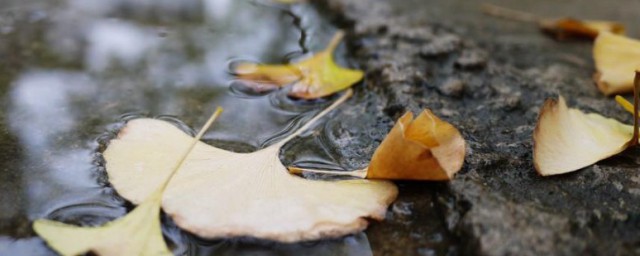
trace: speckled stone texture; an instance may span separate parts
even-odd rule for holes
[[[632,149],[612,158],[570,174],[544,178],[536,174],[532,161],[532,132],[541,106],[545,99],[561,94],[568,98],[570,106],[590,112],[597,112],[631,124],[631,117],[619,108],[612,99],[602,96],[595,87],[590,77],[594,69],[590,57],[590,42],[560,42],[546,37],[529,24],[517,24],[475,14],[479,24],[465,25],[450,8],[441,12],[439,21],[423,10],[443,4],[415,1],[332,0],[317,5],[331,13],[334,22],[347,31],[349,47],[355,60],[367,73],[364,85],[357,90],[381,105],[367,112],[378,116],[371,128],[373,134],[357,135],[348,132],[349,121],[340,123],[345,129],[334,129],[333,140],[341,154],[357,159],[362,155],[372,154],[373,148],[352,147],[353,140],[379,140],[390,126],[404,111],[428,108],[460,129],[468,144],[466,160],[463,170],[448,184],[424,183],[401,183],[401,197],[390,211],[392,225],[400,222],[404,198],[413,198],[414,214],[428,215],[429,220],[419,220],[415,217],[404,227],[417,235],[398,235],[382,244],[372,238],[372,246],[382,254],[399,255],[419,254],[426,255],[460,254],[467,255],[631,255],[640,253],[640,179],[638,149]],[[428,230],[420,230],[418,225],[443,225],[449,237],[448,249],[426,251],[415,244],[428,240]],[[367,234],[376,233],[381,229],[374,225]],[[422,206],[421,200],[433,206]],[[469,5],[478,6],[476,2],[470,1]]]

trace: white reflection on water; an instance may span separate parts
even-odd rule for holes
[[[22,143],[35,152],[41,152],[42,149],[51,148],[58,134],[72,130],[78,120],[71,114],[72,106],[70,102],[70,97],[81,97],[91,95],[95,88],[89,78],[81,73],[61,71],[31,71],[24,74],[14,82],[10,97],[13,101],[13,108],[10,116],[12,129],[16,131]]]
[[[149,29],[145,29],[128,22],[111,20],[104,20],[97,22],[91,26],[87,34],[87,38],[88,46],[85,55],[85,64],[91,71],[103,71],[107,69],[111,63],[116,62],[127,68],[132,68],[142,60],[145,55],[157,45],[157,38],[154,32]]]
[[[10,237],[0,236],[0,255],[18,255],[39,256],[52,255],[52,252],[47,248],[43,246],[44,242],[40,239],[36,237],[19,239],[15,239]]]
[[[82,123],[75,103],[89,100],[96,92],[96,85],[85,74],[74,72],[48,70],[50,71],[34,71],[26,72],[13,83],[10,93],[11,102],[9,114],[10,128],[17,137],[23,150],[23,192],[28,199],[27,211],[30,218],[42,217],[51,211],[71,205],[91,203],[99,204],[110,199],[101,193],[91,172],[92,164],[91,150],[87,144],[79,139],[78,134]]]

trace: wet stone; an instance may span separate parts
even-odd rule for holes
[[[461,68],[470,69],[479,68],[484,67],[487,61],[487,55],[484,51],[476,50],[466,50],[462,52],[461,56],[456,59],[455,64]]]
[[[462,96],[465,87],[463,81],[454,78],[450,78],[446,80],[438,87],[438,91],[442,94],[448,96],[454,97],[458,97]]]
[[[389,2],[370,0],[331,0],[324,4],[353,36],[351,43],[356,61],[367,71],[368,82],[364,85],[368,92],[375,94],[387,105],[384,109],[401,108],[416,113],[423,108],[429,108],[460,129],[468,145],[464,168],[450,183],[439,186],[429,183],[414,186],[422,188],[431,187],[435,193],[428,199],[439,214],[431,223],[441,222],[443,241],[449,243],[449,250],[438,250],[434,255],[570,255],[582,254],[605,255],[637,255],[640,251],[640,193],[640,177],[636,174],[640,160],[638,149],[630,149],[620,155],[570,174],[542,178],[535,171],[532,161],[532,134],[542,103],[549,97],[564,95],[570,103],[590,112],[598,112],[630,124],[630,116],[618,108],[611,98],[603,97],[592,84],[591,43],[559,42],[549,39],[531,27],[482,15],[479,5],[463,1],[437,0],[433,1],[405,0]],[[619,20],[628,25],[640,24],[640,17],[628,8],[590,4],[563,3],[546,1],[521,1],[512,5],[533,13],[564,16],[570,13],[579,16],[587,14]],[[399,236],[394,239],[394,246],[402,248],[416,246],[414,241]],[[415,197],[408,188],[415,184],[407,184],[400,196]],[[419,247],[410,254],[433,254],[430,250]],[[423,208],[417,202],[412,209],[415,217]],[[394,119],[397,111],[386,111],[380,113]],[[390,255],[404,255],[390,249],[382,251]],[[388,25],[382,34],[377,28],[386,21]],[[380,13],[394,13],[394,18],[383,17]],[[636,4],[631,0],[621,0],[622,4]],[[370,58],[373,54],[385,58]],[[614,18],[606,13],[617,13]]]
[[[420,47],[420,55],[427,57],[433,57],[446,54],[451,53],[458,49],[460,47],[461,41],[459,37],[455,35],[442,35],[435,38],[430,42]]]

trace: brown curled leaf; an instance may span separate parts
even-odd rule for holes
[[[623,25],[617,22],[594,20],[581,20],[570,18],[562,18],[560,19],[550,19],[539,22],[540,27],[545,31],[554,35],[557,39],[577,38],[582,37],[591,39],[595,39],[599,34],[605,32],[622,35],[625,33],[625,29]]]
[[[425,110],[414,119],[412,113],[408,112],[401,117],[377,149],[374,154],[365,177],[373,179],[433,180],[450,180],[462,167],[465,155],[465,142],[460,133],[454,126],[440,119],[429,110]]]

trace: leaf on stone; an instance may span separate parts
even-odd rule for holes
[[[405,113],[397,122],[386,137],[375,151],[369,166],[365,169],[351,172],[329,171],[322,171],[293,167],[289,168],[291,173],[311,172],[338,175],[346,175],[372,179],[411,180],[430,180],[437,181],[450,180],[462,167],[465,156],[465,141],[458,130],[451,124],[440,119],[429,110],[427,108],[415,118],[412,112]]]
[[[90,252],[100,255],[173,255],[168,249],[163,239],[160,221],[160,191],[158,191],[124,217],[108,223],[99,227],[80,227],[44,219],[35,221],[33,225],[34,229],[54,250],[63,255],[79,255]]]
[[[634,79],[634,71],[640,67],[640,41],[622,36],[616,35],[609,33],[603,33],[596,38],[594,45],[593,53],[596,69],[594,79],[597,84],[600,91],[606,95],[610,95],[620,93],[627,93],[633,91]]]
[[[401,117],[374,153],[367,172],[367,178],[376,179],[430,180],[450,180],[462,167],[465,155],[465,141],[458,130],[451,124],[440,119],[429,110],[425,110],[413,120],[413,113],[407,112]]]
[[[256,90],[263,90],[268,87],[263,84],[273,85],[277,87],[292,85],[289,95],[294,97],[306,99],[313,99],[327,96],[346,89],[362,79],[364,73],[359,70],[348,69],[341,67],[335,63],[332,56],[334,51],[340,42],[344,35],[343,31],[338,31],[333,38],[325,50],[316,54],[312,57],[299,62],[285,65],[269,65],[249,63],[241,63],[235,67],[234,71],[237,77],[241,79],[251,81],[247,86],[252,87]]]
[[[604,32],[622,35],[626,32],[624,26],[616,22],[596,20],[580,20],[572,18],[561,18],[559,19],[546,19],[539,22],[540,27],[545,31],[554,35],[559,39],[563,39],[577,37],[584,37],[586,38],[595,39],[599,34]]]
[[[164,162],[169,170],[166,175],[157,179],[152,190],[136,208],[125,216],[98,227],[80,227],[44,219],[37,220],[33,223],[33,227],[37,234],[43,238],[54,250],[63,255],[79,255],[91,252],[100,255],[173,255],[166,246],[163,237],[160,220],[160,206],[163,194],[168,183],[176,172],[184,165],[184,161],[208,128],[223,110],[219,107],[216,112],[212,115],[195,138],[191,138],[187,143],[176,145],[175,149],[177,153],[173,162]]]
[[[617,154],[638,143],[638,119],[634,117],[634,126],[626,125],[614,119],[604,117],[595,113],[586,114],[579,110],[568,108],[563,97],[559,97],[558,101],[550,99],[545,102],[539,116],[533,136],[534,144],[534,166],[538,173],[544,176],[560,174],[575,171]],[[635,103],[632,112],[637,117],[637,107],[638,101],[637,94],[634,98]],[[625,109],[630,110],[630,103],[623,101]]]
[[[488,4],[483,4],[482,9],[484,13],[494,16],[512,20],[535,23],[544,31],[554,36],[559,40],[570,38],[585,38],[594,39],[601,33],[605,32],[623,35],[625,33],[625,29],[623,25],[617,22],[598,20],[585,20],[567,17],[563,18],[545,18],[529,13],[510,9],[499,6]]]
[[[293,242],[343,236],[366,229],[368,218],[379,220],[384,218],[388,205],[396,198],[397,190],[394,184],[386,181],[356,180],[327,181],[319,180],[308,180],[289,174],[279,159],[279,152],[284,144],[308,128],[316,121],[348,98],[352,94],[350,89],[338,100],[288,137],[266,148],[250,153],[237,153],[221,149],[199,142],[184,163],[184,167],[172,178],[163,196],[162,207],[179,227],[200,237],[210,239],[237,237],[251,237],[282,242]],[[136,204],[140,203],[171,170],[166,166],[178,157],[176,149],[189,142],[191,137],[171,124],[163,121],[151,119],[137,119],[128,122],[104,153],[109,180],[120,195]]]

